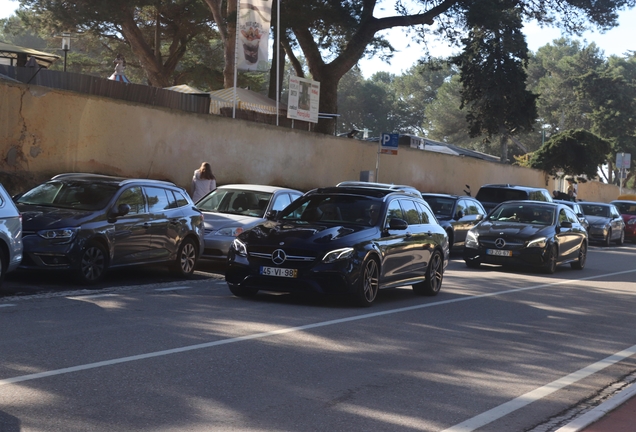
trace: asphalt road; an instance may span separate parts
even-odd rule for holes
[[[432,298],[415,297],[409,287],[381,292],[376,304],[368,309],[354,308],[335,299],[307,298],[263,293],[249,300],[232,297],[219,273],[201,272],[191,281],[168,280],[141,284],[122,276],[109,286],[88,291],[61,282],[59,289],[0,298],[0,430],[4,432],[31,431],[417,431],[554,431],[630,381],[636,369],[636,269],[633,264],[636,247],[630,244],[621,247],[591,248],[586,269],[580,272],[563,265],[554,275],[487,267],[471,271],[456,256],[448,267],[440,294]],[[27,275],[14,275],[11,284]]]

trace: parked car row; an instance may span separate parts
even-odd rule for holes
[[[130,179],[99,175],[74,173],[58,175],[9,201],[9,206],[18,207],[22,220],[22,231],[19,237],[23,246],[20,268],[36,270],[68,270],[83,284],[94,284],[99,282],[110,268],[143,264],[168,262],[176,273],[184,277],[191,276],[203,249],[203,213],[197,209],[185,190],[169,182],[156,180]]]
[[[482,264],[531,266],[553,274],[557,265],[568,263],[575,269],[584,269],[589,241],[622,244],[626,236],[636,239],[636,202],[624,201],[610,203],[554,202],[545,189],[505,184],[481,186],[476,197],[423,193],[410,186],[363,182],[344,182],[304,193],[288,188],[259,185],[237,184],[221,186],[194,204],[185,190],[167,181],[122,178],[90,174],[62,174],[12,199],[0,188],[0,278],[15,268],[70,271],[84,285],[99,282],[110,268],[143,264],[168,262],[178,275],[189,278],[200,258],[227,262],[225,278],[232,293],[240,297],[254,296],[259,290],[347,295],[359,305],[370,306],[381,289],[410,284],[416,294],[435,295],[440,291],[451,248],[461,248],[466,265],[475,269]]]

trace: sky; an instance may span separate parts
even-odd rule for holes
[[[596,32],[585,32],[582,38],[571,38],[580,40],[587,44],[594,42],[604,52],[606,56],[615,55],[621,56],[629,51],[636,51],[636,31],[633,25],[636,20],[636,9],[619,12],[619,26],[603,34]],[[385,63],[378,59],[361,60],[360,64],[363,76],[367,78],[379,71],[385,71],[400,75],[411,67],[420,57],[421,48],[414,44],[409,46],[401,30],[394,29],[385,34],[397,50],[390,64]],[[529,49],[535,52],[541,47],[561,37],[560,30],[552,28],[541,28],[535,23],[529,23],[524,28]],[[17,8],[20,2],[9,0],[0,0],[0,19],[11,16]],[[431,53],[436,56],[444,57],[455,54],[450,47],[442,45],[431,47]]]

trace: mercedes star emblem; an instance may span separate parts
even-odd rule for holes
[[[286,258],[286,256],[285,252],[281,249],[276,249],[272,254],[272,260],[276,265],[280,265],[285,262]]]
[[[498,248],[503,248],[506,244],[505,240],[503,238],[499,238],[495,240],[495,246]]]

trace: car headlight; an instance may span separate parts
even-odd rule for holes
[[[247,256],[247,250],[246,246],[243,242],[238,239],[234,239],[233,244],[232,242],[232,247],[238,255],[243,256]]]
[[[541,237],[541,238],[534,239],[527,242],[526,247],[529,248],[537,247],[540,248],[545,248],[547,243],[547,239],[545,237]]]
[[[631,218],[633,219],[629,219],[627,223],[628,225],[632,225],[636,224],[636,218]]]
[[[54,241],[59,244],[70,243],[74,239],[77,232],[79,228],[63,228],[59,229],[55,229],[43,230],[36,232],[39,236],[45,239]]]
[[[322,261],[325,263],[331,263],[336,261],[350,258],[354,253],[354,248],[343,248],[341,249],[337,249],[329,252],[324,256]]]
[[[468,230],[465,242],[465,247],[467,248],[478,249],[479,245],[478,238],[479,238],[479,234],[475,231],[471,230]]]
[[[214,235],[235,237],[242,233],[244,231],[243,227],[237,226],[233,227],[228,227],[222,228],[215,232]]]

